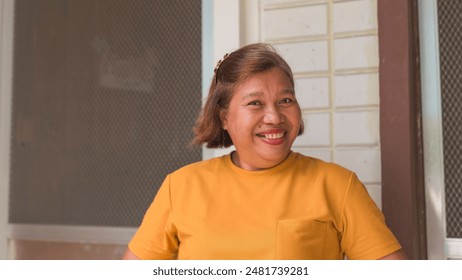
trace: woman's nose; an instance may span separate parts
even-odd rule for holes
[[[265,123],[274,124],[278,124],[284,121],[284,116],[280,110],[281,109],[277,106],[268,106],[265,111],[264,121]]]

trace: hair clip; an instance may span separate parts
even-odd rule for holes
[[[214,70],[216,80],[216,84],[218,80],[218,75],[217,77],[218,71],[222,63],[229,55],[229,53],[227,53],[222,57],[224,58],[218,61],[216,66]]]
[[[216,66],[214,70],[215,73],[217,73],[219,68],[221,64],[229,55],[227,52],[223,57],[224,58],[218,61]]]

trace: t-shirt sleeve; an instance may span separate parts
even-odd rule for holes
[[[171,205],[169,177],[168,175],[159,189],[152,203],[146,212],[141,224],[128,245],[129,249],[140,259],[177,259],[178,248],[179,244],[175,228],[171,220]]]
[[[401,248],[400,244],[386,224],[384,216],[373,200],[370,197],[365,187],[359,180],[355,174],[352,174],[347,192],[344,199],[341,216],[343,227],[343,231],[341,245],[348,259],[378,259],[394,252]]]

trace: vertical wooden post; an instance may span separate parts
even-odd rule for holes
[[[420,93],[417,10],[417,2],[413,0],[378,0],[379,53],[380,57],[380,121],[382,168],[382,208],[388,224],[398,238],[409,257],[413,259],[426,259],[425,201],[424,192],[423,157]]]

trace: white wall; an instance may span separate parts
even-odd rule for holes
[[[247,0],[241,1],[215,0],[214,18],[221,20],[214,23],[215,30],[226,31],[230,20],[234,26],[234,31],[239,31],[239,36],[231,32],[232,37],[215,37],[215,62],[230,48],[259,41],[273,44],[286,59],[294,71],[297,97],[301,106],[306,126],[305,134],[299,137],[294,144],[294,150],[309,155],[340,164],[356,172],[377,204],[381,207],[381,165],[379,123],[379,91],[378,68],[379,64],[377,14],[377,0],[304,0]],[[228,12],[219,13],[220,8],[225,2],[234,8],[224,8]],[[236,10],[239,10],[239,23],[235,22]],[[229,151],[215,151],[217,156]],[[226,39],[229,43],[223,44],[222,39]],[[221,33],[214,31],[214,36]]]

